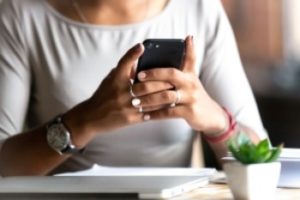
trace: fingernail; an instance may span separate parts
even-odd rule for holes
[[[143,113],[143,107],[141,107],[143,106],[139,107],[139,112],[142,113]]]
[[[138,51],[140,48],[141,44],[139,43],[134,46],[134,51]]]
[[[145,79],[146,77],[146,73],[144,72],[140,72],[138,75],[139,80]]]
[[[134,83],[134,79],[130,79],[130,85],[133,85]]]
[[[137,107],[141,104],[141,100],[137,98],[134,98],[134,100],[133,98],[131,102],[133,107]]]
[[[190,39],[190,40],[193,45],[194,40],[194,36],[192,35],[191,34]]]
[[[149,121],[151,118],[149,114],[145,114],[143,117],[144,121]]]

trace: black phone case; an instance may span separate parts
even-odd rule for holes
[[[174,67],[178,69],[180,69],[181,66],[184,58],[185,50],[185,41],[181,39],[148,39],[143,42],[145,49],[144,53],[140,58],[138,62],[137,70],[136,72],[135,83],[139,82],[137,78],[137,74],[142,71],[151,69],[156,68],[165,68]]]

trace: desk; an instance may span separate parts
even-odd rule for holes
[[[200,200],[198,199],[205,200],[233,200],[230,190],[226,184],[211,184],[206,187],[200,188],[182,197],[175,198],[174,200],[181,200],[185,199],[194,200]],[[276,197],[271,200],[291,200],[300,199],[300,189],[284,189],[278,188],[274,197]]]
[[[35,194],[31,195],[17,194],[0,194],[0,199],[3,200],[45,200],[99,200],[103,199],[108,200],[135,200],[138,198],[134,195],[114,195],[92,194]],[[229,189],[227,185],[223,184],[211,184],[207,186],[196,190],[183,196],[179,196],[171,200],[200,200],[198,199],[205,200],[233,200],[232,196]],[[291,200],[300,199],[300,189],[277,189],[274,200]]]

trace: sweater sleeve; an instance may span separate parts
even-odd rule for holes
[[[265,138],[267,135],[261,121],[255,99],[245,73],[240,59],[233,32],[220,0],[211,0],[207,1],[204,1],[204,12],[208,12],[203,16],[206,16],[205,23],[206,21],[206,43],[205,54],[201,72],[200,74],[200,78],[209,95],[222,106],[226,107],[233,114],[237,121],[244,125],[253,129],[261,138]]]
[[[30,94],[31,76],[28,58],[25,46],[25,41],[23,37],[22,22],[21,24],[20,15],[14,1],[8,0],[4,0],[0,6],[0,149],[1,147],[1,143],[7,138],[22,131],[27,111]]]

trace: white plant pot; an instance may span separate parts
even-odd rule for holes
[[[234,197],[234,199],[239,200],[262,200],[271,199],[275,192],[278,182],[280,174],[281,164],[280,162],[276,162],[255,164],[244,165],[236,161],[232,161],[224,164],[224,168],[227,178],[228,184]]]

